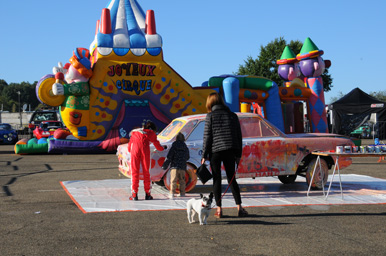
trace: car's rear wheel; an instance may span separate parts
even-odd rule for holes
[[[322,189],[324,185],[326,185],[328,177],[328,171],[329,171],[327,162],[324,159],[320,158],[320,165],[318,164],[315,170],[316,161],[317,163],[317,158],[313,158],[315,159],[312,159],[308,166],[306,174],[306,179],[308,187],[311,181],[313,170],[315,169],[314,177],[313,178],[311,188],[314,189]]]
[[[296,173],[295,175],[282,175],[278,176],[278,178],[283,184],[287,184],[294,183],[297,177]]]
[[[192,190],[196,185],[197,181],[197,177],[194,171],[195,169],[195,167],[191,164],[188,163],[187,166],[187,170],[185,173],[185,181],[186,183],[185,192],[188,192]],[[163,178],[163,181],[166,188],[170,191],[170,184],[171,186],[170,177],[170,169],[165,175]],[[177,186],[176,193],[179,193],[180,189],[179,191],[180,186],[178,180],[177,182]]]

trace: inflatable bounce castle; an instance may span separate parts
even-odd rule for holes
[[[130,130],[141,126],[144,119],[153,120],[160,129],[166,126],[170,121],[179,116],[206,113],[206,98],[212,91],[218,91],[223,95],[226,102],[233,111],[251,111],[251,104],[264,106],[264,116],[281,130],[285,132],[281,103],[281,94],[278,85],[266,78],[247,76],[223,76],[210,78],[206,86],[193,87],[163,60],[162,37],[157,33],[154,13],[151,9],[145,13],[136,0],[111,0],[107,7],[102,10],[101,18],[97,23],[95,37],[89,48],[79,48],[75,49],[67,64],[52,68],[54,72],[41,78],[36,87],[36,95],[41,102],[50,106],[59,107],[61,118],[67,129],[60,129],[55,132],[54,137],[41,142],[34,140],[21,140],[15,146],[15,153],[21,154],[32,153],[45,153],[102,152],[115,151],[118,145],[128,142]],[[240,108],[240,103],[248,105]]]
[[[101,18],[98,22],[95,37],[89,49],[81,48],[75,49],[68,64],[53,69],[58,74],[47,75],[40,80],[36,88],[37,97],[41,102],[51,106],[59,106],[62,120],[69,131],[62,131],[52,139],[48,141],[48,152],[92,152],[115,151],[118,145],[128,141],[130,130],[141,125],[144,119],[152,119],[160,129],[164,127],[173,119],[183,115],[188,115],[205,112],[205,104],[207,95],[214,90],[206,88],[193,88],[163,60],[162,37],[157,33],[154,13],[151,9],[145,14],[136,0],[112,0],[107,7],[102,10]],[[21,143],[15,147],[16,153],[25,153],[28,144]]]

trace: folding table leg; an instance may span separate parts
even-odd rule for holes
[[[312,173],[310,182],[307,193],[307,196],[309,196],[309,194],[311,187],[314,177],[315,172],[318,165],[319,165],[319,168],[321,168],[320,160],[320,156],[318,155],[315,165],[314,169]]]
[[[340,186],[341,196],[342,200],[343,198],[343,191],[342,186],[341,177],[339,165],[338,163],[338,173]]]
[[[333,182],[336,170],[338,170],[338,173],[340,186],[341,196],[343,200],[343,194],[341,178],[339,164],[339,156],[337,156],[335,163],[334,169],[333,172],[332,178],[330,182],[326,197],[325,196],[325,200],[327,200],[329,193],[331,189],[332,182]]]

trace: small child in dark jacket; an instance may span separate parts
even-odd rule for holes
[[[185,175],[186,171],[187,161],[190,157],[189,150],[185,143],[185,138],[182,133],[178,133],[176,137],[176,141],[172,145],[172,146],[162,167],[163,169],[167,169],[170,163],[171,184],[170,191],[169,199],[174,199],[174,194],[176,193],[177,183],[178,179],[180,186],[180,192],[179,196],[185,196]]]

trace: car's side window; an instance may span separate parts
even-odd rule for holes
[[[260,121],[260,119],[251,117],[248,117],[244,118],[240,118],[239,120],[243,138],[248,138],[261,137],[262,135]]]
[[[277,134],[273,131],[272,130],[266,123],[262,122],[260,122],[261,126],[262,136],[265,137],[271,137],[278,136],[278,134]]]
[[[202,140],[203,138],[204,131],[205,125],[205,121],[201,121],[194,129],[190,134],[188,138],[187,137],[187,141]]]
[[[240,121],[240,125],[242,133],[243,138],[252,138],[267,137],[271,137],[278,136],[278,134],[271,129],[269,125],[268,125],[263,121],[259,118],[255,117],[243,117],[239,119]]]

